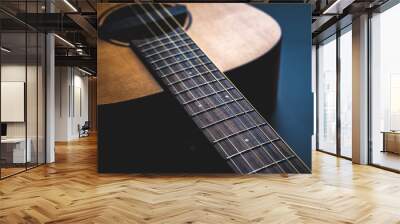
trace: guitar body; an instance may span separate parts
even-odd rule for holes
[[[224,4],[218,3],[186,3],[185,5],[192,18],[192,22],[186,31],[190,36],[218,67],[223,73],[244,67],[251,67],[253,62],[273,54],[279,47],[281,32],[279,25],[273,18],[261,11],[249,5],[241,3],[229,3]],[[98,38],[98,104],[108,104],[132,100],[162,92],[163,90],[140,60],[126,43],[118,44]],[[127,4],[121,4],[103,3],[98,5],[98,23],[101,28],[103,20],[110,14]],[[273,74],[264,71],[279,65],[279,55],[273,58],[273,63],[264,64],[263,73],[242,74],[247,79],[254,79],[253,84],[257,84],[258,76],[267,76],[262,78],[266,78],[276,76],[277,71]],[[264,87],[268,83],[263,83]]]
[[[223,173],[232,173],[233,171],[207,140],[171,94],[163,89],[137,55],[133,52],[128,43],[115,39],[103,39],[100,28],[98,42],[98,89],[99,157],[98,168],[100,172],[135,172],[178,173],[187,172],[208,173],[212,172]],[[274,109],[274,105],[279,68],[281,30],[275,20],[266,14],[249,5],[236,3],[226,4],[199,4],[191,3],[185,5],[191,17],[191,22],[187,17],[183,22],[187,33],[217,66],[222,71],[226,74],[264,116]],[[98,27],[102,26],[106,17],[127,4],[98,4]]]

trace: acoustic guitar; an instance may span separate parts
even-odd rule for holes
[[[99,21],[98,58],[98,104],[105,105],[137,99],[167,90],[192,120],[198,129],[226,162],[233,171],[240,174],[267,173],[309,173],[310,169],[278,134],[243,94],[224,73],[248,63],[270,51],[279,43],[282,34],[279,26],[271,17],[248,5],[242,4],[190,4],[181,5],[151,4],[98,4]],[[203,34],[206,29],[207,35]]]

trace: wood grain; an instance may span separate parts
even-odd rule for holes
[[[279,40],[281,36],[281,31],[279,26],[273,18],[257,9],[246,4],[209,4],[199,4],[192,3],[186,4],[193,18],[193,23],[187,31],[190,36],[209,57],[223,72],[243,65],[263,55],[271,49]],[[98,54],[97,58],[98,64],[98,104],[107,104],[120,102],[158,93],[162,91],[161,88],[130,48],[116,45],[98,38]],[[102,3],[104,4],[98,4],[98,19],[111,10],[125,5],[123,4]],[[101,20],[99,20],[99,27],[101,24]]]
[[[56,163],[40,167],[7,179],[0,181],[0,223],[308,223],[400,223],[400,179],[400,175],[372,167],[353,164],[349,161],[318,152],[313,152],[313,175],[291,175],[287,177],[278,175],[252,176],[224,176],[214,175],[194,176],[172,175],[168,176],[116,174],[98,174],[96,170],[96,138],[90,137],[73,142],[56,144]]]

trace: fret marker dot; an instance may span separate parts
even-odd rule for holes
[[[229,98],[229,96],[227,95],[225,95],[225,98]]]
[[[246,139],[243,140],[246,142],[248,142],[250,140],[246,138]]]
[[[198,107],[202,107],[202,104],[198,104]]]

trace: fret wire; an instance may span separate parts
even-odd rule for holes
[[[200,101],[198,100],[200,99],[207,98],[209,96],[216,94],[227,91],[225,90],[220,90],[222,91],[214,92],[213,93],[208,95],[208,96],[204,96],[190,101],[191,103],[196,102]],[[234,161],[232,161],[238,170],[242,173],[241,168],[236,165]],[[172,87],[176,90],[175,86],[171,85],[170,87]],[[209,131],[207,132],[209,132],[212,137],[214,135]],[[222,103],[224,104],[219,104],[219,106],[221,106],[227,103]],[[195,112],[189,112],[189,114],[193,114]],[[236,88],[233,87],[228,90],[234,89]],[[230,155],[228,153],[224,152],[226,155]],[[235,149],[236,148],[233,144],[233,142],[232,145],[233,145]],[[239,152],[239,150],[237,149],[235,150]],[[242,156],[245,161],[246,159]],[[230,102],[235,102],[231,100]],[[180,96],[178,93],[177,96]],[[188,104],[186,103],[185,103],[186,105]],[[193,94],[192,95],[194,98]],[[199,114],[201,113],[196,113]],[[215,106],[214,108],[216,108]],[[249,166],[250,168],[250,165]]]
[[[171,72],[171,73],[164,74],[160,76],[162,78],[167,77],[173,75],[177,73],[187,71],[185,70],[195,69],[200,73],[195,67],[204,66],[204,64],[198,64],[200,65],[196,65],[190,68],[187,68],[183,67],[183,69]]]
[[[269,141],[270,139],[263,129],[259,128],[264,125],[267,124],[270,129],[275,133],[275,135],[279,136],[269,123],[264,123],[265,124],[257,125],[257,127],[264,135]],[[282,157],[286,158],[285,154],[273,143],[274,148],[282,155]],[[289,148],[292,153],[296,155],[293,151],[283,139],[282,138],[282,142]],[[294,169],[298,172],[297,168],[289,161],[289,162]],[[250,116],[247,116],[252,120],[257,124],[254,119]],[[273,161],[273,157],[265,150],[264,151],[268,153],[270,157]],[[258,141],[253,134],[251,134],[256,141],[258,142]],[[232,102],[240,100],[240,99],[230,101]],[[229,92],[227,93],[233,97],[231,98],[234,98]],[[198,65],[207,65],[203,63],[201,64]],[[227,104],[225,103],[221,104],[219,105],[222,105]],[[224,88],[222,84],[222,83],[219,82],[222,86]],[[207,70],[209,68],[205,66]],[[246,99],[244,96],[242,99]],[[254,110],[258,113],[259,115],[258,111]],[[228,89],[230,90],[232,87]],[[251,104],[250,105],[254,108]],[[212,72],[211,75],[213,75]],[[227,79],[227,80],[231,81],[228,79]],[[244,123],[242,122],[241,122],[242,124]],[[215,75],[214,77],[216,78]],[[240,103],[239,105],[241,106]],[[233,110],[232,112],[234,113]],[[260,116],[262,117],[261,114]],[[198,66],[197,64],[196,66]],[[221,80],[223,80],[222,78]],[[218,81],[217,79],[216,81]],[[212,86],[211,88],[213,88]],[[206,111],[208,111],[207,109]]]
[[[212,81],[200,84],[196,86],[190,87],[187,89],[185,89],[174,94],[177,94],[175,95],[190,91],[192,90],[206,85],[210,85],[210,83],[218,82],[218,80],[214,80]],[[232,88],[234,88],[233,86]]]
[[[193,76],[189,76],[185,78],[181,79],[178,80],[174,82],[170,82],[167,84],[168,86],[176,84],[190,79],[198,77],[204,75],[211,73],[207,71],[208,72],[199,73]],[[222,79],[218,79],[221,80],[226,79],[224,78],[220,78]],[[217,71],[219,70],[215,70],[213,71]]]
[[[232,115],[226,118],[222,119],[219,120],[212,123],[208,124],[205,126],[201,127],[201,129],[204,129],[220,123],[226,121],[235,117],[238,116],[244,115],[245,113],[249,113],[255,111],[252,109],[250,110],[249,110],[236,114],[236,116],[234,115]]]
[[[193,46],[197,48],[193,50],[200,50],[194,43],[189,45],[186,44],[188,43],[184,43],[184,44],[179,45],[175,45],[178,47],[170,48],[163,47],[167,49],[165,49],[152,54],[146,55],[144,56],[147,58],[154,56],[158,54],[161,54],[166,52],[169,51],[176,49],[176,50],[181,47],[185,47],[183,46],[190,48],[188,49],[192,49],[193,48],[188,46],[193,45],[195,45]],[[161,46],[158,46],[158,47],[152,48],[147,50],[147,51],[152,50],[154,50],[159,47]],[[188,53],[192,51],[186,51],[182,53]],[[145,53],[146,51],[142,52]]]
[[[150,31],[151,32],[156,36],[155,34],[149,26],[142,20],[140,15],[138,15],[139,17],[144,23]],[[239,172],[243,173],[241,168],[239,166],[238,167],[234,161],[233,162],[234,166],[235,165]],[[247,161],[245,157],[242,156],[244,160],[245,160],[249,167],[249,168],[253,169],[251,164]],[[155,23],[160,29],[163,33],[164,32],[162,28],[156,23]],[[147,15],[149,15],[147,11],[146,12],[145,8],[140,5],[142,8],[143,9],[145,10]],[[148,17],[151,17],[153,21],[155,21],[154,19],[151,15]],[[236,151],[240,151],[236,149],[235,145],[234,147],[236,150]],[[164,72],[160,71],[158,72],[162,73]],[[212,137],[212,133],[210,133],[211,135]],[[228,154],[225,152],[224,150],[225,154]],[[162,76],[165,77],[165,76],[166,75]],[[172,87],[174,87],[173,85]]]
[[[250,133],[256,142],[260,143],[258,139],[250,132]],[[273,160],[273,157],[266,151],[265,151],[269,157]],[[261,159],[254,153],[253,154],[263,163]],[[235,113],[232,109],[228,107],[228,109],[230,109],[231,110],[234,115]],[[236,148],[234,144],[232,143],[230,144]],[[221,87],[226,88],[221,84],[223,83],[218,82],[223,86]],[[191,63],[193,67],[196,67],[192,64],[194,63],[189,62]],[[240,120],[241,123],[245,126],[243,122]],[[229,92],[227,93],[230,95],[234,98]],[[211,85],[209,86],[213,89],[214,89]],[[266,136],[268,140],[271,140],[267,137],[269,136]],[[193,50],[191,51],[194,53],[196,53]],[[206,68],[207,70],[208,68],[209,67],[205,66]],[[223,103],[222,97],[220,101],[222,101]],[[281,168],[279,168],[283,171],[285,171]],[[206,64],[201,63],[204,65],[206,65]],[[244,157],[243,158],[248,162]],[[255,127],[258,128],[258,126]],[[251,168],[253,167],[251,166],[250,166]],[[215,75],[214,77],[216,78]],[[244,110],[243,107],[242,109]],[[247,142],[246,144],[248,145]],[[216,91],[215,89],[214,91]],[[234,101],[236,101],[235,99]],[[222,132],[223,134],[223,131]]]
[[[237,134],[248,131],[249,130],[259,127],[260,125],[262,126],[266,124],[265,123],[255,126],[251,127],[253,128],[242,130],[243,131],[235,134]],[[178,94],[184,92],[189,91],[196,88],[198,86],[194,87],[193,87],[189,89],[184,90],[178,93]],[[259,142],[259,141],[251,132],[251,134],[256,141]],[[230,117],[234,118],[232,117],[236,117],[239,115],[237,114],[232,111],[235,115]],[[187,52],[185,53],[192,51],[190,52],[194,52],[193,50],[189,50],[184,52]],[[227,136],[230,137],[231,137],[235,135],[234,133],[233,135]],[[207,65],[203,63],[202,63],[202,65]],[[207,85],[207,83],[206,83],[202,85]],[[219,80],[217,79],[218,80],[214,80],[214,82]],[[242,121],[240,122],[244,124]],[[208,69],[208,67],[205,68]],[[271,158],[273,157],[271,156],[270,156]],[[237,100],[232,100],[235,101]],[[164,67],[166,67],[165,65]],[[190,78],[192,78],[191,76]],[[220,80],[222,80],[221,78]],[[260,160],[261,162],[261,159]]]
[[[174,54],[167,56],[168,57],[158,59],[154,61],[151,61],[151,63],[156,63],[160,61],[172,58],[178,56],[188,53],[193,52],[190,50],[186,50],[188,51],[181,51],[183,52],[178,54]],[[173,50],[174,49],[178,49],[176,48],[172,48],[164,51],[160,51],[156,53],[148,55],[144,57],[149,58],[155,55],[166,52],[167,51]],[[201,54],[201,55],[198,56],[200,57],[206,56],[205,54]],[[177,47],[185,46],[187,45],[181,45]]]
[[[192,117],[196,116],[200,114],[208,112],[221,106],[223,106],[237,101],[233,100],[230,100],[228,101],[227,101],[223,103],[216,105],[215,105],[211,107],[195,113],[191,114]],[[243,97],[241,97],[236,100],[241,100],[245,98]],[[221,90],[220,92],[225,92],[225,90]],[[211,95],[215,95],[214,93]]]
[[[285,144],[283,145],[289,149],[289,151],[290,151],[295,154],[291,148],[287,144],[284,140],[281,141]],[[268,124],[269,129],[273,132],[275,133],[275,135],[279,136],[273,128]],[[302,164],[308,171],[308,168],[301,159],[299,159]],[[270,138],[266,135],[264,130],[260,129],[263,134],[269,139]],[[275,144],[274,143],[274,147],[279,150],[278,151],[278,152],[283,155],[281,151],[277,148]],[[157,25],[163,33],[164,31],[160,27],[157,23]],[[289,160],[290,165],[294,168],[296,169],[290,161]],[[254,118],[250,117],[250,119],[254,121]],[[206,69],[210,69],[207,67],[206,65]],[[176,19],[172,17],[172,19],[173,19],[175,20]],[[166,12],[170,14],[168,11]],[[157,12],[157,14],[161,14],[159,13]],[[170,26],[168,23],[166,24]],[[174,32],[176,32],[175,29]],[[240,105],[241,107],[243,106],[241,105]],[[245,157],[244,160],[246,160]],[[153,6],[152,7],[155,9]],[[186,33],[181,33],[184,34]],[[231,95],[230,92],[229,94]],[[181,38],[182,40],[182,37]],[[268,155],[268,152],[267,153]]]
[[[268,144],[271,144],[276,141],[281,140],[280,138],[276,138],[274,139],[267,141],[269,142],[261,143],[259,144],[251,147],[242,151],[238,152],[227,157],[225,158],[227,159],[231,159],[231,158],[236,156],[242,153],[244,153],[248,151],[252,150],[259,147],[262,147]],[[286,158],[285,156],[284,158]]]
[[[174,65],[176,65],[180,63],[187,62],[194,59],[200,59],[200,57],[195,56],[193,57],[184,59],[186,60],[176,61],[175,62],[168,64],[164,65],[160,67],[156,67],[155,65],[155,69],[158,70],[164,69]],[[153,64],[157,62],[151,62]],[[165,59],[161,59],[163,60],[167,59],[166,57]],[[162,60],[157,60],[160,61]],[[170,56],[169,58],[171,58]]]
[[[170,39],[170,38],[166,36],[167,37],[157,38],[156,39],[149,42],[143,43],[144,44],[140,44],[136,45],[140,48],[143,48],[144,46],[154,44],[152,43],[159,42],[163,44],[163,45],[166,44],[161,41],[165,40]],[[182,34],[174,34],[170,37],[177,37]],[[150,46],[156,48],[158,47],[161,47],[161,45],[156,45],[158,46]],[[151,48],[144,48],[146,49],[141,49],[145,51],[146,51],[150,49]],[[182,39],[185,40],[192,40],[189,38],[184,38],[186,39]]]
[[[171,42],[162,43],[162,46],[161,44],[157,45],[151,45],[147,48],[141,50],[145,53],[151,50],[157,50],[155,49],[160,48],[164,46],[165,46],[166,50],[167,49],[169,48],[164,45],[171,45],[176,41],[172,40]],[[194,47],[198,47],[195,44],[194,42],[187,42],[185,41],[190,41],[192,40],[188,37],[180,40],[178,41],[182,41],[183,44],[176,44],[176,47],[179,47],[184,46],[185,43],[187,46],[191,45],[195,45]]]
[[[249,165],[250,168],[254,170],[251,165],[250,167]],[[243,157],[243,159],[247,160],[246,159],[246,158]],[[196,88],[195,86],[194,88],[190,88],[192,89]],[[263,163],[261,160],[261,159],[259,160]],[[245,129],[243,132],[246,131]],[[249,130],[251,129],[246,129]],[[234,146],[233,143],[232,145]],[[237,132],[236,134],[238,134]],[[168,67],[169,67],[169,66],[168,65]],[[215,81],[215,80],[214,79],[214,81]],[[206,84],[207,84],[207,83],[206,82]],[[211,87],[212,89],[212,86]],[[256,138],[256,140],[257,140],[257,139]],[[226,155],[226,152],[225,153]],[[258,156],[257,155],[257,157],[258,157]]]
[[[284,158],[285,156],[279,148],[274,144],[273,145],[274,147]],[[262,130],[258,125],[259,130],[264,134],[267,139],[269,139],[269,138],[266,134],[264,130]],[[289,161],[289,162],[294,169],[298,172],[297,168]],[[273,158],[265,149],[265,152],[269,155],[272,160]],[[258,142],[257,138],[255,138],[255,137],[251,132],[251,134],[256,141]],[[254,123],[254,119],[249,116],[251,120],[253,120]],[[270,126],[269,124],[268,126],[274,131]],[[205,66],[207,70],[209,68]],[[284,170],[281,168],[280,166],[281,170]],[[284,142],[285,144],[287,143],[285,142]]]
[[[233,133],[227,136],[225,136],[221,138],[214,140],[213,143],[216,143],[227,139],[245,132],[258,128],[258,125],[255,125],[249,128],[246,128],[242,130],[238,131],[240,132]],[[265,125],[267,123],[262,123],[261,126]],[[261,144],[260,141],[259,144]],[[255,136],[254,137],[256,140]],[[249,133],[251,133],[250,131]],[[257,141],[258,143],[258,140]]]
[[[168,10],[162,5],[161,6],[166,13],[169,14],[169,15],[174,22],[182,29],[180,24],[178,22]],[[154,6],[151,6],[156,12],[158,14],[162,17],[163,17],[157,10]],[[298,171],[294,165],[289,161],[290,165],[298,172]],[[275,144],[274,146],[278,151],[280,153],[283,155],[283,154]],[[268,139],[270,138],[266,135],[266,133],[261,129],[260,129]],[[292,149],[288,146],[286,142],[284,142],[293,153],[295,154]],[[167,22],[165,23],[172,29],[171,25]],[[276,134],[276,131],[269,125],[269,126]],[[307,167],[304,163],[300,160],[303,164],[303,165]],[[254,121],[254,120],[252,117],[251,119]],[[282,170],[282,169],[280,166],[279,168]],[[186,33],[181,32],[184,34]],[[268,151],[267,154],[269,154]],[[161,29],[162,31],[162,28]],[[181,38],[182,40],[182,37]]]
[[[165,49],[177,49],[179,47],[186,46],[190,48],[189,46],[192,45],[197,48],[199,47],[193,42],[189,42],[191,43],[185,42],[192,39],[188,38],[184,38],[186,39],[179,40],[183,42],[180,44],[175,44],[177,45],[173,48],[169,48],[164,45],[172,45],[174,41],[168,42],[169,43],[165,43],[158,45],[154,45],[156,46],[151,45],[147,48],[143,49],[142,50],[143,53],[150,52],[148,51],[154,50],[154,51],[158,48],[165,47]],[[162,53],[166,51],[167,50],[164,50],[159,53]]]
[[[257,128],[255,127],[257,126],[253,127],[249,129],[245,129],[240,132],[236,133],[232,135],[227,136],[230,137],[231,137],[237,134],[245,132],[250,130],[254,128]],[[260,161],[262,164],[263,162],[257,155],[253,153]],[[258,140],[252,133],[250,134],[254,136],[252,137],[258,142],[259,142]],[[233,117],[237,117],[238,116],[235,112],[231,111],[236,115]],[[237,147],[232,143],[231,142],[232,146]],[[190,88],[193,89],[197,87],[192,87],[194,88]],[[252,169],[253,169],[251,165],[250,167]],[[186,91],[182,91],[180,92],[184,92]],[[240,122],[244,124],[242,121]],[[246,160],[244,157],[242,158]],[[205,65],[204,63],[201,64]],[[209,87],[213,88],[212,86]],[[185,90],[187,91],[191,90],[189,89],[190,90]],[[223,138],[226,139],[226,138],[227,137]],[[271,158],[273,161],[272,157]],[[207,86],[207,83],[206,84]],[[223,134],[223,131],[222,132]]]
[[[219,93],[226,92],[224,91],[235,89],[234,87],[230,87],[232,88],[225,89],[210,93],[198,98],[195,98],[192,100],[184,102],[183,105],[187,105],[187,104],[195,102],[199,100],[204,99],[210,96],[215,95]],[[220,104],[217,106],[222,105],[224,104]],[[231,102],[233,102],[232,100]],[[197,115],[196,113],[195,115]]]
[[[273,128],[267,123],[268,128],[265,130],[269,133],[271,130],[273,134],[274,132],[275,134],[275,135],[279,136]],[[281,146],[285,146],[286,150],[294,152],[293,151],[282,138],[283,145]],[[263,134],[269,139],[270,138],[266,135],[264,130],[260,129]],[[283,155],[282,153],[276,146],[277,145],[273,144],[275,148],[277,148],[278,150],[279,153]],[[304,168],[308,168],[309,167],[305,166],[304,162],[299,159],[302,164],[306,167]],[[236,166],[240,173],[241,169],[240,168]],[[291,164],[292,167],[294,165],[289,161],[287,162]],[[254,118],[250,117],[251,120],[254,120]],[[294,157],[295,153],[291,157],[291,158]],[[168,37],[164,38],[166,39],[170,38]],[[206,69],[209,69],[207,66]],[[162,28],[160,29],[164,32],[162,29]],[[259,112],[257,111],[256,111],[257,113]],[[245,157],[244,160],[246,160]],[[233,161],[232,161],[233,163],[235,162]],[[150,27],[149,29],[151,30]],[[175,35],[178,36],[180,35]],[[294,168],[296,169],[295,166]],[[175,30],[174,32],[176,32]],[[242,106],[241,104],[240,106]]]
[[[254,169],[252,164],[249,163],[245,157],[243,157],[243,158],[249,166],[250,169]],[[198,70],[197,67],[199,66],[195,66],[192,61],[189,61],[190,64],[192,64],[193,68],[197,70]],[[216,91],[214,87],[209,84],[208,84],[212,90],[213,88],[214,90],[215,91]],[[218,101],[222,101],[223,102],[222,98],[220,96],[216,96],[221,99]],[[228,109],[232,111],[233,113],[234,111],[230,108],[228,106]],[[236,146],[232,143],[231,143],[234,148],[236,148]],[[206,69],[208,69],[208,66],[207,68],[206,64],[202,63],[204,65],[205,65]],[[225,87],[219,82],[223,89]],[[193,52],[195,51],[193,50],[192,49],[193,53],[195,53],[197,52]],[[203,92],[203,90],[201,89],[199,90]],[[207,81],[203,78],[205,77],[202,77],[205,81]],[[260,158],[259,160],[262,162],[262,161]],[[227,93],[231,95],[229,92]],[[222,132],[223,133],[224,133],[223,129]],[[257,155],[254,156],[258,157]],[[215,75],[213,74],[212,74],[213,76]],[[230,141],[230,139],[227,140]],[[236,150],[238,151],[237,148]],[[171,28],[172,30],[172,27]]]
[[[274,161],[273,163],[265,165],[265,166],[258,168],[246,174],[252,174],[257,173],[257,172],[269,167],[274,165],[278,165],[280,163],[286,161],[290,161],[288,160],[295,157],[295,155],[292,155],[286,159],[282,159],[277,161]]]

